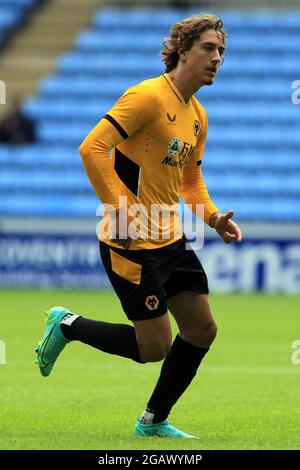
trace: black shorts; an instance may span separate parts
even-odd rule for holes
[[[198,258],[193,250],[186,250],[186,239],[183,238],[173,243],[161,248],[145,250],[125,250],[112,247],[100,241],[100,252],[103,264],[111,283],[121,302],[124,311],[129,319],[133,321],[155,318],[167,313],[167,299],[185,290],[204,294],[208,294],[208,286],[206,274]]]

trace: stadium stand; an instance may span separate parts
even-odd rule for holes
[[[7,84],[6,91],[6,106],[0,106],[0,117],[11,105],[16,96],[21,97],[35,96],[41,79],[55,72],[57,63],[57,57],[73,47],[75,37],[82,31],[90,25],[92,16],[98,9],[100,0],[44,0],[38,2],[34,8],[30,8],[21,27],[17,27],[14,34],[10,36],[0,54],[0,78]]]
[[[22,24],[29,10],[30,10],[39,3],[41,3],[41,0],[0,0],[0,47],[4,44],[9,34]]]
[[[299,124],[299,107],[291,103],[292,82],[300,76],[300,52],[297,39],[300,32],[300,14],[292,11],[279,14],[268,12],[242,13],[234,11],[227,11],[221,14],[229,35],[225,61],[214,86],[201,89],[198,97],[207,110],[210,124],[203,169],[205,180],[215,203],[224,211],[234,206],[239,221],[300,221],[300,206],[297,202],[300,194],[300,165],[299,161],[300,135],[297,131]],[[162,37],[167,36],[169,26],[183,15],[175,10],[151,11],[151,17],[148,10],[103,10],[95,15],[91,28],[78,36],[73,50],[59,58],[57,72],[43,80],[37,97],[26,102],[23,109],[38,122],[39,144],[18,148],[0,147],[0,213],[4,215],[93,217],[98,203],[85,174],[76,148],[91,129],[128,87],[142,80],[162,73],[163,69],[159,56]]]

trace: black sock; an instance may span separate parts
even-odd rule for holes
[[[107,353],[114,354],[131,359],[137,362],[142,362],[140,358],[134,327],[124,324],[116,324],[99,321],[91,320],[80,316],[77,318],[69,325],[61,323],[61,329],[64,336],[70,340],[77,340],[101,350]]]
[[[170,412],[170,410],[190,384],[197,371],[202,359],[210,348],[207,349],[196,347],[185,341],[177,334],[169,353],[164,360],[159,378],[155,388],[146,408],[149,412],[154,413],[153,423],[157,423],[165,420]]]

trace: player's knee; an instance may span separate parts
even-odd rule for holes
[[[217,334],[217,326],[215,322],[212,322],[204,328],[202,327],[194,327],[193,329],[185,330],[181,331],[181,335],[183,339],[197,347],[201,347],[206,348],[210,346],[214,340]]]
[[[139,347],[140,357],[143,362],[157,362],[163,360],[166,356],[170,350],[171,346],[171,342],[165,341],[157,341],[146,344],[139,344]]]

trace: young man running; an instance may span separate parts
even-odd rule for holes
[[[207,133],[207,113],[193,95],[203,86],[213,84],[225,50],[225,36],[221,19],[211,15],[201,15],[188,18],[173,25],[170,36],[164,42],[162,54],[166,69],[163,75],[143,82],[129,89],[125,93],[92,131],[81,145],[80,151],[87,174],[96,192],[106,209],[100,232],[100,253],[108,276],[122,304],[123,309],[133,326],[91,320],[75,314],[62,307],[55,307],[50,310],[45,333],[38,349],[38,363],[43,376],[49,375],[58,356],[68,342],[78,340],[105,352],[122,356],[140,363],[164,360],[157,383],[144,411],[135,425],[134,432],[136,436],[160,436],[190,438],[194,437],[177,429],[166,420],[171,409],[190,384],[216,335],[217,328],[210,309],[206,274],[198,258],[188,245],[175,212],[180,196],[196,210],[196,205],[202,205],[204,221],[217,232],[226,243],[242,240],[241,230],[232,219],[233,210],[222,215],[211,200],[201,175],[201,165]],[[169,219],[167,224],[154,217],[151,208],[158,206],[168,208]],[[167,310],[171,312],[178,325],[179,333],[173,342]],[[143,215],[138,228],[134,223],[137,208]],[[113,159],[109,157],[113,148]],[[122,223],[128,217],[127,224]]]

